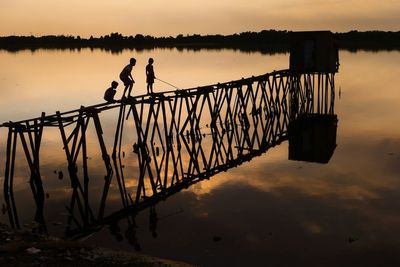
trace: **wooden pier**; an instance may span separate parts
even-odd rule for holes
[[[198,182],[240,165],[262,154],[284,141],[289,140],[289,159],[328,163],[336,144],[337,117],[334,113],[335,89],[334,77],[339,67],[338,51],[331,32],[326,31],[293,33],[291,42],[290,69],[273,72],[234,81],[193,88],[137,96],[108,103],[104,103],[49,115],[42,113],[40,117],[19,121],[2,123],[0,128],[8,128],[5,151],[4,186],[5,209],[12,227],[19,228],[20,224],[14,192],[14,178],[16,169],[23,159],[17,157],[17,148],[21,149],[29,170],[28,180],[36,208],[34,219],[39,225],[40,231],[47,232],[44,207],[46,199],[41,172],[41,146],[44,133],[50,128],[55,128],[62,144],[58,149],[64,150],[71,190],[71,199],[67,206],[68,218],[65,233],[67,237],[78,238],[98,230],[106,224],[118,239],[122,238],[117,222],[125,218],[129,226],[125,234],[131,244],[138,247],[135,235],[135,217],[138,212],[150,208],[150,227],[154,235],[157,222],[155,204]],[[101,156],[95,166],[104,165],[104,177],[100,200],[93,205],[90,194],[91,179],[88,147],[94,140]],[[134,129],[129,135],[132,149],[129,160],[133,158],[138,167],[136,173],[128,175],[123,165],[129,164],[122,149],[126,136],[127,126]],[[119,209],[106,210],[112,183],[118,189],[121,205]],[[104,136],[103,129],[106,119],[102,116],[107,111],[113,111],[115,125],[110,143],[109,136]],[[310,130],[323,135],[317,138],[310,138]],[[311,143],[319,149],[313,151],[303,145]],[[303,127],[307,127],[306,135],[301,132]],[[137,185],[127,187],[128,181]]]
[[[58,128],[65,154],[72,191],[71,200],[67,208],[70,215],[68,221],[68,232],[72,235],[87,233],[96,228],[153,206],[159,201],[193,184],[246,162],[288,139],[288,124],[303,114],[334,114],[334,73],[293,73],[288,70],[282,70],[240,80],[200,87],[139,96],[110,103],[105,103],[50,115],[43,114],[39,117],[27,120],[3,123],[0,127],[8,127],[4,184],[4,195],[11,226],[19,228],[19,222],[13,192],[14,169],[17,163],[16,156],[17,145],[21,145],[30,171],[29,181],[37,209],[35,220],[44,224],[43,208],[45,199],[40,170],[40,149],[43,133],[48,127]],[[103,194],[95,215],[89,203],[90,174],[88,170],[87,132],[91,126],[95,133],[105,170],[104,177]],[[129,192],[126,188],[121,152],[124,127],[128,120],[134,125],[136,139],[132,146],[138,160],[139,170],[136,177],[137,184],[135,192]],[[112,146],[107,146],[103,136],[102,121],[102,112],[115,108],[117,116]],[[104,215],[110,185],[114,178],[117,182],[121,194],[122,209]]]

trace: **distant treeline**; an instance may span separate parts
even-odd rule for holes
[[[38,37],[32,36],[12,36],[0,37],[0,49],[4,49],[10,51],[17,51],[25,49],[35,50],[40,48],[49,49],[65,49],[98,48],[118,52],[124,49],[139,49],[166,48],[191,49],[202,49],[206,48],[215,49],[238,49],[244,51],[258,51],[269,53],[285,52],[289,50],[290,31],[264,30],[260,32],[245,32],[237,34],[227,35],[179,35],[175,37],[155,37],[147,35],[137,34],[134,36],[124,36],[119,33],[112,33],[108,35],[99,37],[82,38],[79,36],[51,35]],[[400,50],[400,32],[370,31],[361,32],[357,31],[352,31],[345,33],[334,33],[337,42],[340,49],[357,50]]]

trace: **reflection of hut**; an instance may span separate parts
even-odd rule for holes
[[[289,126],[289,160],[297,160],[321,163],[327,163],[332,156],[336,146],[337,115],[308,114],[304,114],[304,115],[291,122]]]
[[[313,72],[330,73],[334,73],[338,71],[338,49],[333,34],[329,31],[312,31],[308,32],[291,32],[290,63],[290,70],[294,73],[308,73]]]

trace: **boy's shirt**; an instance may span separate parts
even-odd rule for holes
[[[120,76],[123,77],[129,77],[130,73],[131,74],[133,66],[132,67],[129,63],[127,66],[126,65],[122,71],[121,70]]]

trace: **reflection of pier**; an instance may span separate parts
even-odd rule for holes
[[[40,148],[43,132],[48,127],[58,127],[68,165],[68,173],[70,178],[72,191],[71,201],[67,209],[69,213],[67,234],[71,236],[84,235],[105,224],[110,225],[113,232],[117,232],[115,222],[126,217],[133,232],[133,218],[137,212],[149,207],[155,215],[154,205],[159,201],[193,184],[248,161],[289,138],[289,124],[299,119],[303,119],[306,114],[334,115],[334,72],[298,71],[282,70],[255,77],[229,82],[189,89],[139,96],[109,104],[103,104],[81,108],[77,110],[49,115],[24,121],[3,123],[0,127],[7,127],[8,131],[4,187],[4,195],[11,226],[20,227],[13,192],[13,181],[16,162],[16,149],[20,141],[30,172],[30,184],[37,208],[35,220],[44,226],[43,208],[45,199],[40,170]],[[95,132],[105,169],[103,191],[98,209],[94,209],[89,203],[90,176],[89,172],[87,134],[90,130]],[[138,173],[129,179],[136,182],[135,192],[129,191],[126,186],[121,154],[124,127],[127,120],[133,122],[136,138],[132,146],[138,162]],[[112,146],[108,147],[103,136],[101,113],[113,109],[118,111],[114,140]],[[122,203],[121,209],[104,214],[111,182],[115,179],[119,189]]]

